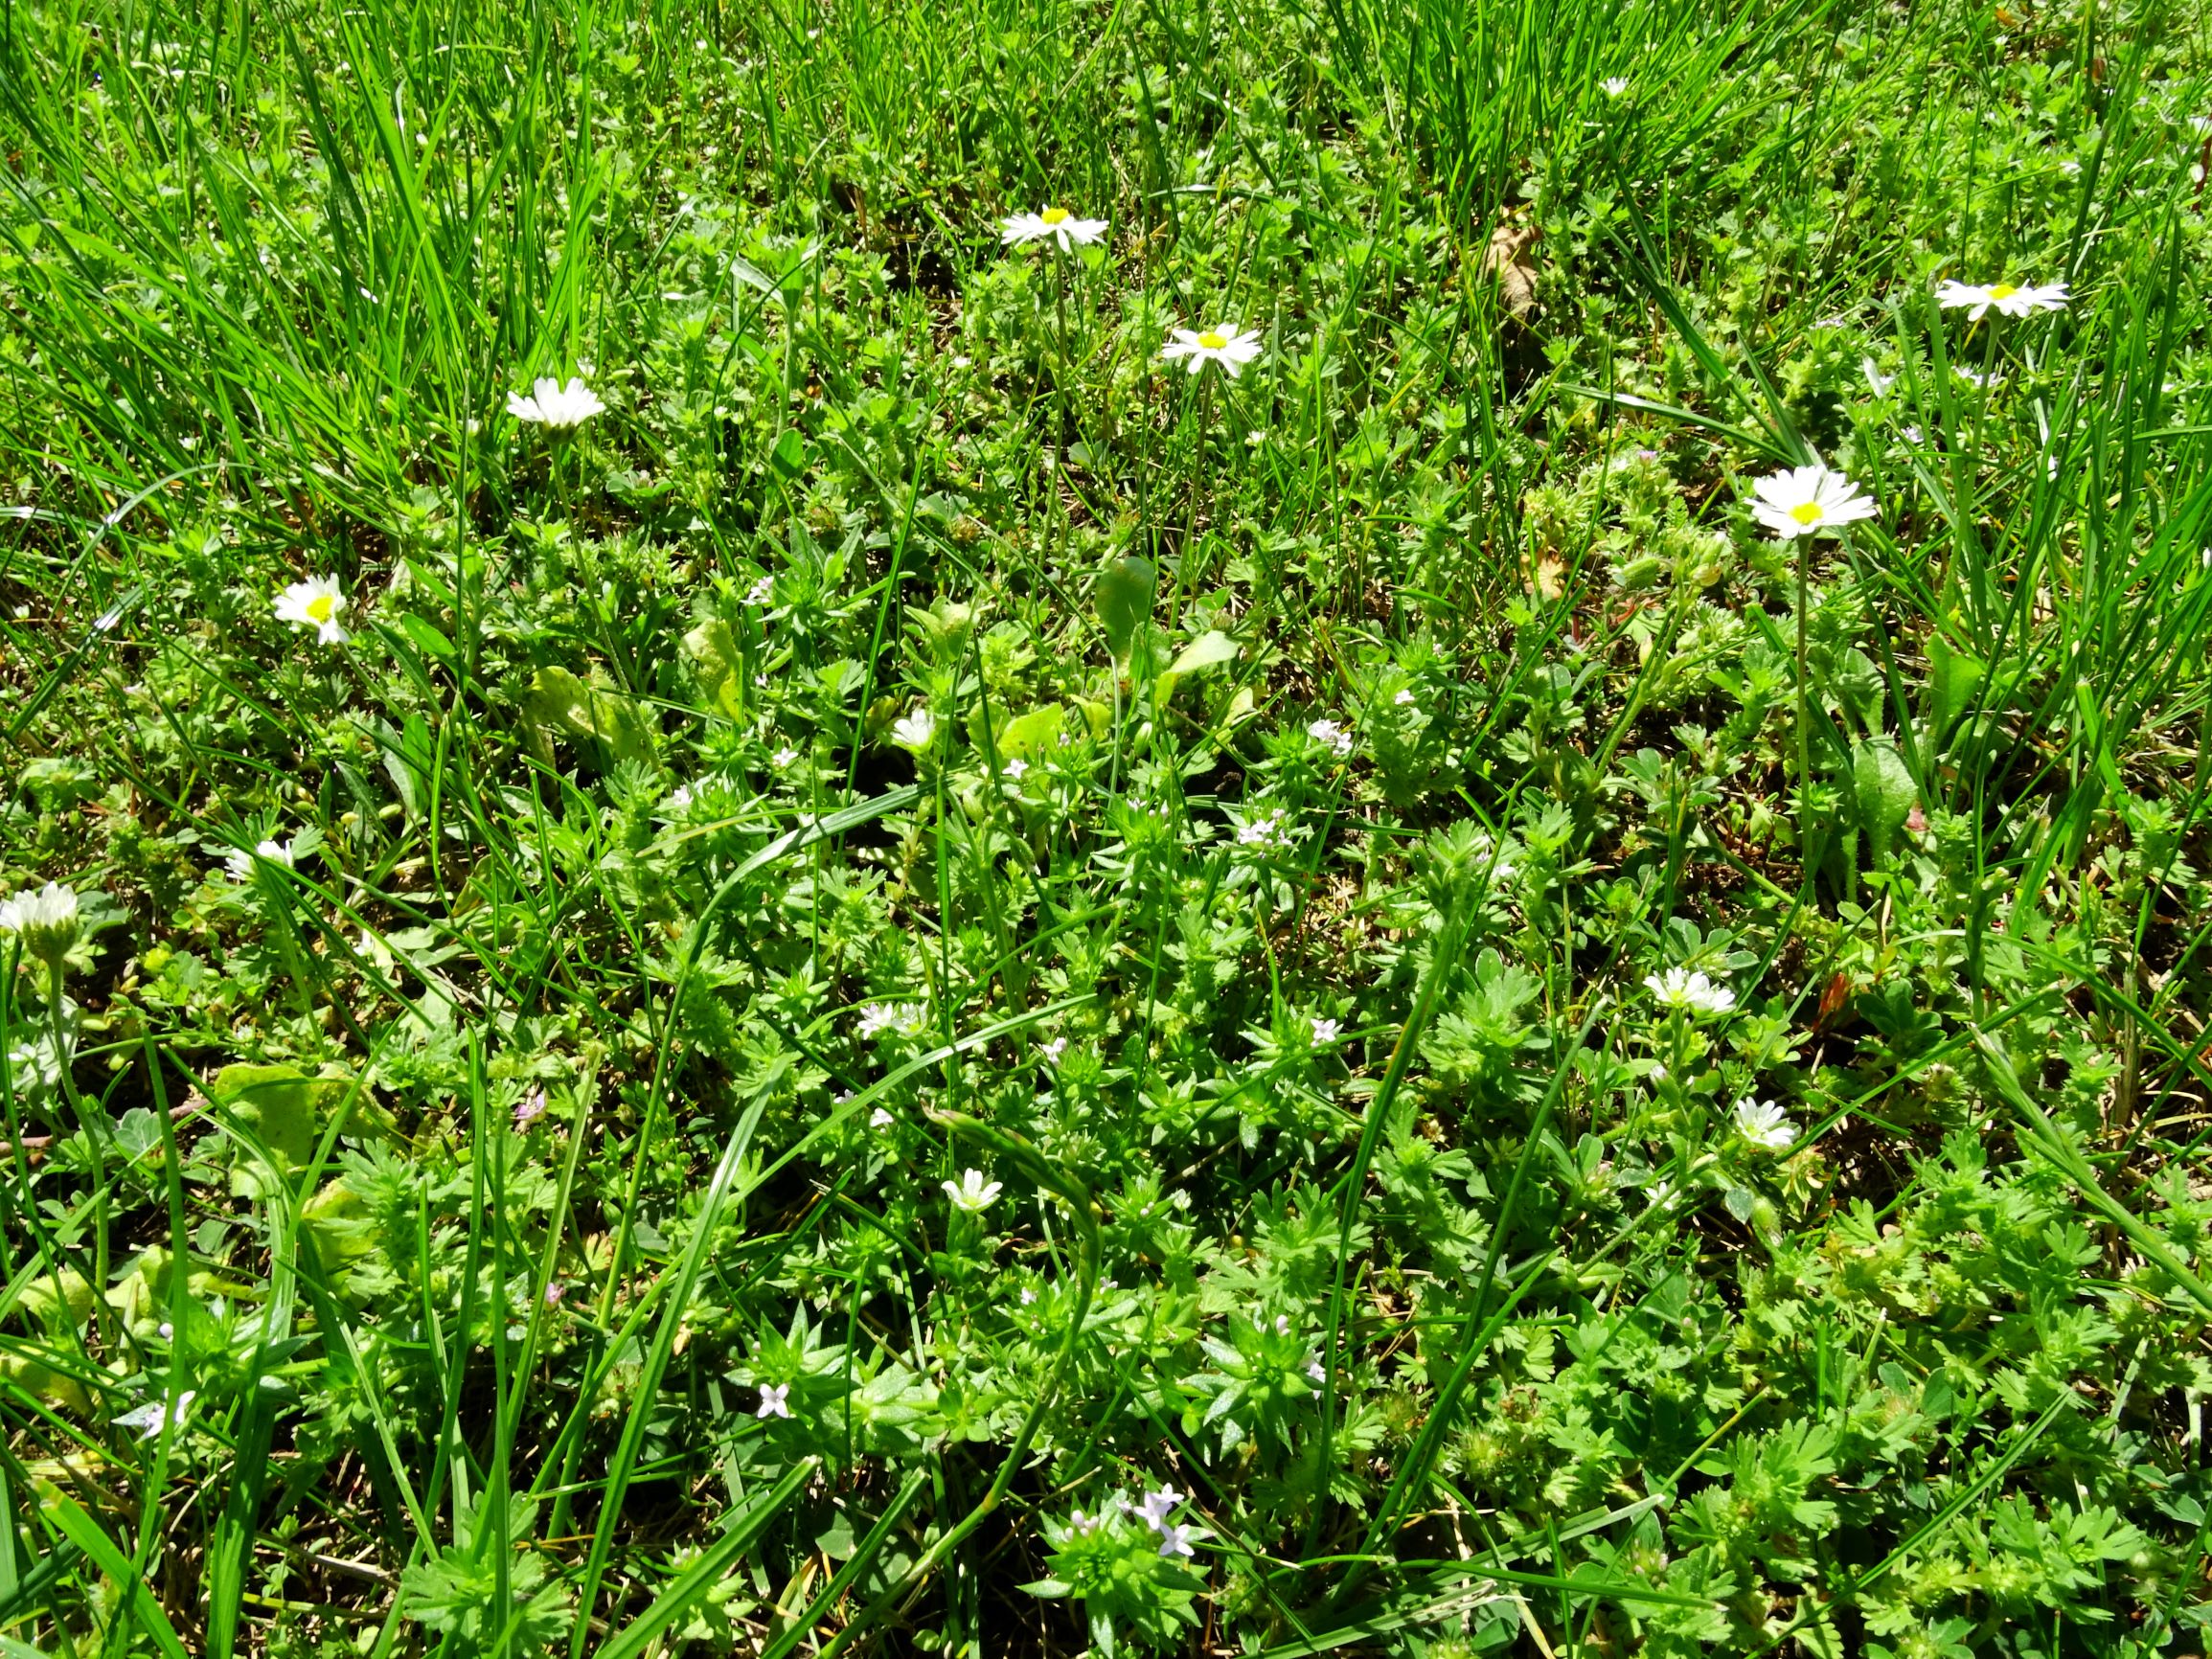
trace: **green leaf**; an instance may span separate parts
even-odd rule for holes
[[[1171,700],[1179,682],[1185,676],[1233,660],[1241,653],[1241,644],[1229,635],[1213,629],[1201,635],[1183,648],[1161,676],[1155,691],[1155,706],[1164,707]]]
[[[548,760],[550,739],[562,737],[587,751],[602,765],[627,761],[650,761],[655,751],[655,731],[648,716],[632,699],[607,688],[588,684],[566,668],[553,667],[536,670],[524,705],[539,742],[549,744],[539,757]]]
[[[770,462],[778,476],[787,483],[794,480],[804,472],[807,460],[806,443],[797,431],[787,429],[778,439],[770,454]]]
[[[741,716],[741,658],[729,624],[718,618],[698,625],[683,636],[682,652],[707,699],[725,716],[734,719]]]
[[[1140,627],[1151,615],[1158,575],[1151,561],[1134,556],[1120,558],[1099,577],[1094,591],[1094,605],[1116,661],[1128,660]]]
[[[218,1072],[209,1085],[210,1098],[227,1110],[239,1127],[267,1149],[282,1174],[290,1175],[312,1160],[327,1112],[335,1108],[354,1086],[353,1079],[309,1077],[292,1064],[233,1064]],[[233,1171],[234,1192],[245,1196],[259,1195],[262,1178],[249,1163]]]
[[[1897,833],[1904,824],[1918,797],[1917,785],[1904,762],[1888,739],[1882,737],[1857,744],[1854,753],[1854,785],[1859,821],[1868,837],[1872,858],[1877,865],[1885,862]]]

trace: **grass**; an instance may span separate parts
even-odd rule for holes
[[[2142,1655],[2195,1652],[2207,1612],[2206,821],[2212,408],[2202,206],[2212,125],[2205,19],[2188,8],[1471,0],[708,8],[85,7],[64,0],[0,23],[0,670],[13,782],[0,809],[0,891],[72,890],[77,922],[0,932],[0,1648],[53,1655],[1117,1653]],[[1845,473],[1880,511],[1840,534],[1779,541],[1749,511],[1756,481],[1813,462]],[[1974,319],[1936,303],[1938,281],[2067,284],[2064,309]],[[1110,223],[1095,247],[1003,246],[1000,220],[1054,203]],[[1257,330],[1239,376],[1161,361],[1171,328]],[[510,416],[509,396],[578,375],[605,407],[562,430]],[[306,579],[337,583],[342,643],[272,610]]]

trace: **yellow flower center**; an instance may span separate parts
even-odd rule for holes
[[[2001,301],[2014,295],[2019,290],[2013,284],[1999,283],[1991,286],[1989,292],[1993,300]]]
[[[1197,334],[1198,345],[1210,351],[1220,351],[1225,348],[1228,343],[1227,338],[1219,332],[1209,330]]]
[[[1815,502],[1807,502],[1790,509],[1790,516],[1801,525],[1811,526],[1819,523],[1824,516],[1823,509]]]
[[[318,594],[308,602],[305,607],[308,616],[317,624],[327,624],[331,618],[334,602],[332,595]]]
[[[1056,226],[1065,221],[1071,216],[1068,211],[1060,207],[1051,206],[1044,209],[1038,216],[1047,226]]]

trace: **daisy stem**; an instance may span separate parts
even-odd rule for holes
[[[1199,375],[1199,408],[1197,440],[1195,447],[1184,534],[1178,551],[1175,600],[1171,609],[1170,633],[1174,634],[1178,626],[1181,602],[1197,574],[1195,565],[1197,555],[1196,524],[1200,486],[1203,478],[1211,416],[1211,388],[1213,375],[1202,369]]]
[[[1806,879],[1810,879],[1813,860],[1810,760],[1810,704],[1808,671],[1808,603],[1812,535],[1796,536],[1795,629],[1796,722],[1798,788],[1797,809],[1799,848]]]
[[[1063,451],[1073,433],[1073,418],[1068,387],[1072,372],[1069,349],[1066,308],[1067,275],[1066,264],[1068,254],[1057,250],[1053,256],[1056,278],[1055,291],[1059,365],[1056,380],[1060,413],[1059,445]]]
[[[108,1334],[107,1309],[103,1292],[109,1283],[109,1257],[108,1193],[105,1171],[106,1129],[87,1108],[74,1081],[74,1054],[67,1040],[64,1017],[63,967],[57,960],[49,966],[48,1008],[56,1065],[63,1097],[82,1129],[86,1141],[94,1198],[93,1237],[95,1257],[93,1311],[103,1341]]]

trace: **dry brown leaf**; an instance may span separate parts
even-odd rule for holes
[[[1542,233],[1536,224],[1507,217],[1494,228],[1479,266],[1482,274],[1497,276],[1502,305],[1508,316],[1524,324],[1537,306],[1537,269],[1531,251]]]

